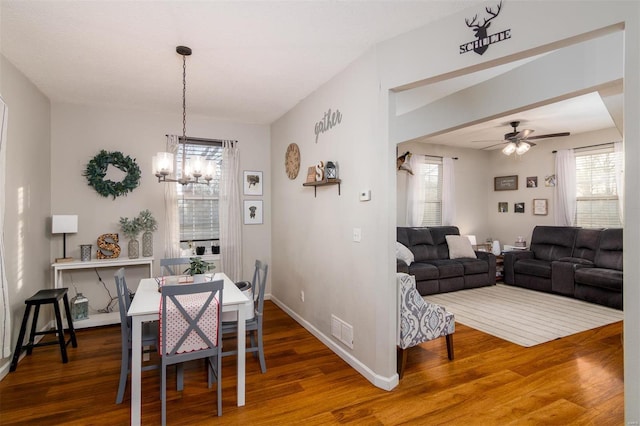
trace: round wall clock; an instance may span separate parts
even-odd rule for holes
[[[291,179],[295,179],[298,174],[300,166],[300,153],[298,145],[295,143],[291,143],[287,148],[285,155],[285,169],[287,176]]]

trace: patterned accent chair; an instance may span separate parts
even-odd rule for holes
[[[406,364],[408,348],[444,336],[446,337],[447,351],[449,360],[454,360],[453,337],[455,330],[455,319],[453,314],[446,311],[445,307],[426,302],[416,289],[415,277],[404,273],[397,273],[397,281],[399,296],[399,311],[397,369],[400,379],[402,378]]]

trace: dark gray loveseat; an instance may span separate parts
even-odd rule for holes
[[[448,246],[446,240],[446,235],[459,235],[459,229],[454,226],[441,226],[437,227],[397,227],[397,241],[407,247],[414,255],[414,262],[408,265],[399,259],[397,263],[397,271],[416,276],[416,288],[421,295],[433,294],[492,285],[496,283],[496,260],[493,254],[486,252],[475,251],[477,258],[466,258],[450,259]]]
[[[601,229],[586,229],[575,227],[535,226],[532,236],[530,250],[507,252],[504,256],[504,282],[509,284],[541,291],[556,293],[622,310],[623,270],[622,260],[623,254],[623,230],[619,228]]]

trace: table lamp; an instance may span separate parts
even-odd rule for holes
[[[68,262],[73,260],[73,258],[66,258],[66,233],[77,233],[78,229],[78,215],[52,215],[52,234],[56,234],[63,233],[63,257],[54,259],[57,262]]]

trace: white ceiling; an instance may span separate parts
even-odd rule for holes
[[[367,1],[188,1],[16,0],[1,0],[0,5],[0,49],[3,55],[23,73],[52,101],[96,105],[122,106],[157,111],[182,111],[182,58],[174,51],[178,44],[193,48],[193,55],[187,59],[187,113],[209,116],[231,121],[268,124],[274,121],[348,65],[374,44],[482,2],[477,0]]]

